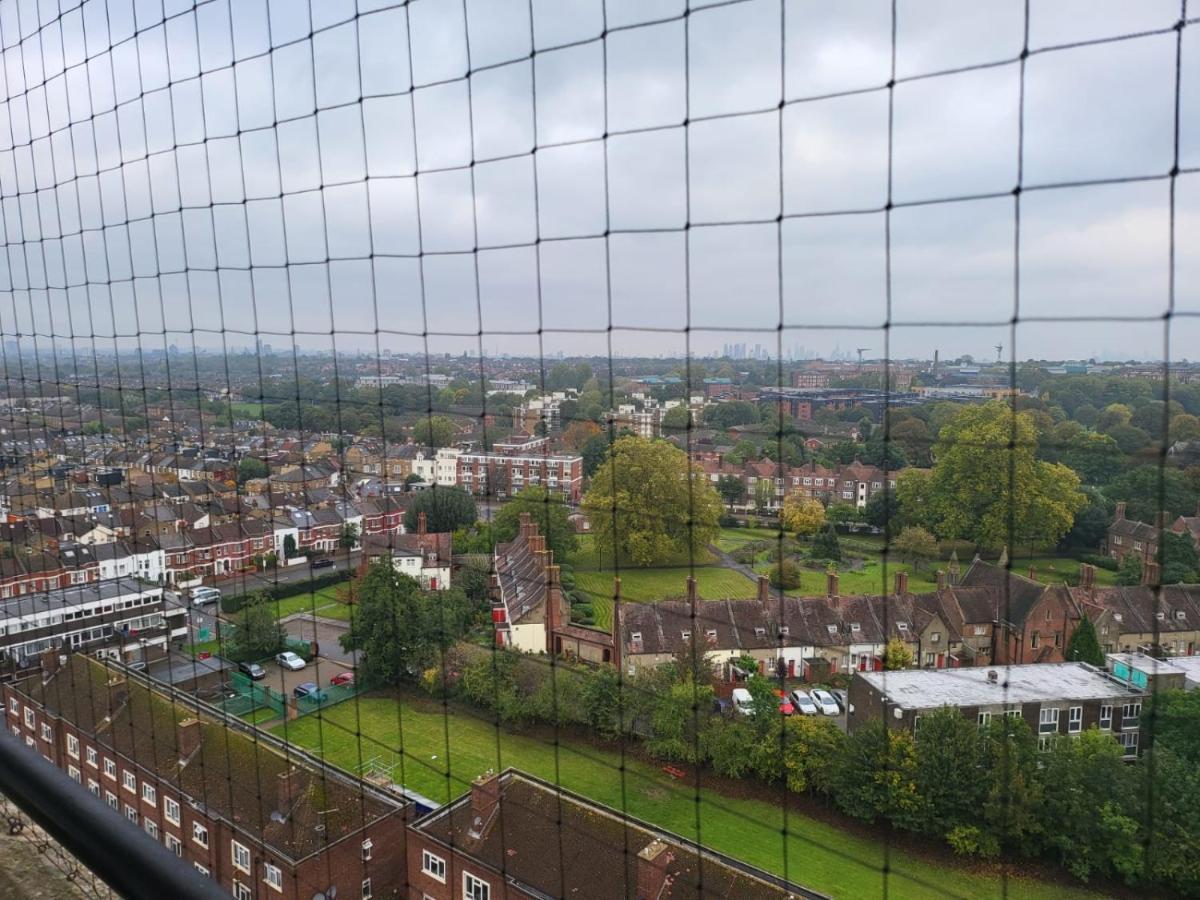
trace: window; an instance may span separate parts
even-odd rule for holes
[[[856,622],[850,623],[850,628],[851,632],[856,633],[860,632],[861,628],[860,623]]]
[[[78,739],[75,735],[67,734],[67,751],[68,755],[78,760],[80,756],[80,747]]]
[[[124,807],[124,814],[127,819],[135,824],[138,822],[138,812],[132,805],[126,804]]]
[[[1074,706],[1069,708],[1068,727],[1068,733],[1079,733],[1082,729],[1082,715],[1083,711],[1082,706]]]
[[[20,703],[15,697],[10,699],[9,704],[9,709],[12,714],[18,715],[20,711]]]
[[[463,878],[463,894],[464,900],[490,900],[490,884],[480,879],[468,872],[465,872]]]
[[[137,782],[136,775],[132,772],[126,771],[122,773],[123,788],[132,792],[136,792]]]
[[[373,841],[369,839],[363,841],[361,846],[362,854],[362,861],[368,861],[372,859]]]
[[[88,783],[88,790],[94,795],[98,797],[100,796],[100,786],[98,782],[89,778]]]
[[[992,714],[989,712],[980,712],[977,716],[977,723],[980,728],[985,728],[989,726]]]
[[[1125,758],[1136,757],[1138,749],[1138,740],[1139,736],[1137,732],[1127,732],[1119,735],[1118,739],[1124,750]]]
[[[445,883],[446,877],[446,865],[444,859],[433,854],[428,851],[422,851],[422,872],[428,875],[441,883]]]
[[[251,856],[248,848],[235,840],[231,841],[233,862],[233,866],[237,869],[247,874],[251,874]]]
[[[210,873],[208,868],[199,863],[194,863],[194,868],[202,875],[206,877],[209,876]]]
[[[68,768],[69,777],[77,783],[81,783],[81,775],[80,770],[71,764]]]
[[[87,764],[95,768],[98,766],[98,753],[94,747],[86,747],[85,754]]]
[[[931,634],[930,639],[931,643],[939,643],[940,641],[941,635],[938,631]]]
[[[264,880],[269,886],[278,891],[282,891],[282,871],[279,867],[269,863],[264,864]]]
[[[154,786],[143,781],[142,788],[142,800],[152,805],[156,805],[157,803],[156,790]]]
[[[1031,635],[1031,649],[1037,649],[1039,645],[1039,639],[1040,635],[1038,631],[1034,630]]]
[[[681,636],[682,640],[687,641],[685,640],[690,640],[691,636],[691,630],[681,630]]]
[[[362,900],[371,900],[372,894],[372,884],[370,878],[365,878],[361,884],[361,894]]]
[[[177,826],[180,824],[180,807],[177,801],[169,797],[164,797],[164,817],[170,823]]]
[[[631,632],[631,641],[634,643],[640,643],[642,640],[642,636],[641,632]]]
[[[1050,749],[1053,741],[1053,737],[1038,737],[1038,751],[1044,752]]]
[[[1059,709],[1054,708],[1042,709],[1039,714],[1039,733],[1041,734],[1058,732]]]
[[[206,827],[199,822],[193,822],[192,831],[192,840],[203,847],[208,848],[208,831]]]
[[[157,823],[147,816],[143,822],[143,826],[146,833],[151,837],[157,839],[159,830]]]
[[[32,708],[26,707],[24,711],[24,722],[26,726],[31,729],[34,727],[35,721],[34,713]]]
[[[236,900],[251,900],[252,895],[249,887],[242,882],[234,881],[233,884],[233,895]]]
[[[177,837],[169,833],[165,833],[165,843],[168,849],[172,851],[177,857],[181,857],[182,853],[182,843]]]
[[[53,736],[52,730],[49,724],[42,722],[40,729],[40,735],[42,740],[47,741],[51,741]]]
[[[1122,729],[1133,729],[1138,727],[1141,707],[1141,702],[1124,705],[1122,711]]]

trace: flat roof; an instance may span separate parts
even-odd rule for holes
[[[883,672],[860,672],[856,674],[898,706],[908,709],[1013,704],[1049,701],[1103,699],[1120,696],[1145,694],[1140,690],[1131,688],[1101,671],[1083,663],[1059,663],[985,667],[967,667],[933,670],[914,669]],[[988,681],[990,671],[998,673],[996,682]]]
[[[104,600],[133,595],[163,594],[163,586],[144,583],[130,576],[117,578],[45,591],[33,592],[0,601],[0,616],[20,616],[52,609],[68,609]]]

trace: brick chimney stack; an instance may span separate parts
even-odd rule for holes
[[[757,581],[757,597],[760,603],[764,605],[768,604],[770,600],[770,582],[768,577],[763,575],[759,575]]]
[[[698,600],[697,585],[695,577],[689,574],[686,581],[686,599],[690,602],[694,602]]]
[[[43,651],[41,655],[41,664],[43,675],[48,677],[58,672],[61,664],[60,654],[60,650],[54,647],[50,647]]]
[[[418,534],[423,535],[427,533],[427,516],[425,511],[419,511],[418,516]]]
[[[1094,590],[1095,567],[1090,564],[1081,564],[1079,578],[1081,588],[1090,593]]]
[[[1151,561],[1147,561],[1143,566],[1142,580],[1141,583],[1145,586],[1157,586],[1160,582],[1159,566],[1157,562]]]
[[[894,593],[898,596],[905,595],[908,591],[908,572],[900,570],[896,572],[894,576]]]
[[[839,597],[839,574],[835,571],[831,571],[827,573],[827,596],[835,599]]]
[[[939,569],[936,574],[937,591],[940,592],[944,591],[946,586],[946,575],[945,571]]]
[[[500,776],[490,769],[478,777],[472,782],[470,798],[472,820],[471,831],[481,835],[499,807],[501,796]]]
[[[1125,501],[1121,501],[1116,504],[1115,513],[1115,520],[1119,521],[1125,519],[1126,505]]]
[[[176,737],[180,761],[190,760],[201,744],[201,721],[194,717],[189,717],[177,723],[177,733]]]
[[[656,839],[639,852],[637,862],[637,881],[636,894],[637,900],[657,900],[662,894],[668,882],[667,868],[675,857],[665,842]]]

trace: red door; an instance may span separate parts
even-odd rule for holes
[[[787,676],[790,680],[795,678],[795,661],[790,659],[789,658],[787,665]]]

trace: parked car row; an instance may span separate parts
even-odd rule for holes
[[[785,716],[797,714],[815,716],[840,716],[847,708],[846,696],[843,691],[814,688],[808,691],[796,688],[788,692],[776,691],[780,713]],[[755,714],[752,694],[745,688],[736,688],[732,691],[729,707],[731,711],[744,716],[751,716]],[[722,710],[726,707],[722,704],[718,708]]]
[[[293,671],[303,670],[306,666],[305,661],[295,653],[289,651],[277,654],[275,661],[280,667]],[[258,662],[242,662],[237,665],[238,671],[255,681],[261,680],[266,677],[266,671]],[[346,686],[355,684],[355,673],[351,670],[339,671],[330,677],[329,682],[330,686]],[[302,686],[314,683],[306,682]],[[302,696],[298,692],[295,696]]]

